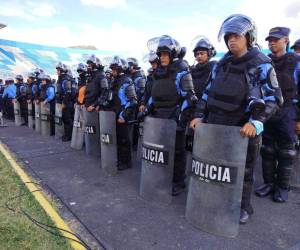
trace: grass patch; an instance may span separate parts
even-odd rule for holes
[[[15,213],[9,210],[5,206],[5,202],[12,197],[19,195],[20,185],[22,185],[21,181],[2,154],[0,152],[0,250],[68,250],[72,248],[66,239],[50,234],[35,225],[23,215],[19,213]],[[24,210],[28,213],[35,219],[38,221],[48,225],[55,226],[55,225],[29,191],[24,187],[22,200],[21,204]],[[10,202],[10,206],[19,211],[18,199]],[[55,233],[60,233],[57,229]]]

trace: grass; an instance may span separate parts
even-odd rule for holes
[[[19,195],[20,187],[22,183],[21,181],[2,154],[0,152],[0,250],[68,250],[72,248],[66,239],[50,234],[35,225],[23,215],[17,212],[12,212],[5,207],[5,204],[9,198]],[[31,193],[24,187],[22,200],[21,204],[24,210],[37,220],[48,225],[54,226],[54,224],[44,211]],[[11,207],[19,211],[19,202],[17,198],[9,203]]]

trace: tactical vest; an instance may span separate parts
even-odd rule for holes
[[[281,89],[284,100],[284,105],[288,105],[292,103],[292,99],[296,97],[297,93],[297,83],[295,82],[294,73],[297,66],[297,63],[300,62],[300,57],[298,56],[294,53],[286,53],[286,54],[278,58],[275,57],[271,55],[270,56],[274,64],[274,66],[278,82]]]
[[[207,103],[209,112],[208,121],[209,123],[226,125],[242,125],[248,117],[246,113],[247,101],[247,97],[249,90],[249,83],[248,81],[250,69],[257,68],[260,64],[272,61],[268,57],[261,53],[256,49],[252,49],[247,54],[240,58],[234,59],[231,57],[226,56],[217,64],[216,75],[212,82],[211,86],[208,92],[208,101]]]
[[[174,108],[179,105],[180,98],[176,86],[176,77],[178,72],[185,70],[187,70],[183,62],[178,61],[173,63],[167,68],[160,68],[156,69],[153,75],[153,79],[151,91],[151,95],[153,102],[154,109],[167,108]]]
[[[191,72],[193,80],[194,88],[195,93],[199,100],[201,98],[210,78],[213,67],[215,63],[215,61],[211,61],[203,65],[198,64],[191,68]]]

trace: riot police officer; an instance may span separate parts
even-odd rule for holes
[[[5,80],[5,84],[6,86],[3,92],[3,97],[2,95],[3,100],[4,116],[6,118],[10,120],[14,120],[14,116],[13,99],[17,98],[16,97],[16,87],[14,83],[14,79],[11,77],[10,77]]]
[[[20,105],[20,112],[21,116],[24,120],[24,123],[22,123],[22,126],[27,126],[28,122],[28,113],[26,96],[27,92],[27,87],[25,83],[24,82],[23,83],[24,79],[22,75],[16,75],[15,80],[16,78],[16,84],[15,82],[16,88],[16,99],[13,101],[18,101]]]
[[[293,45],[292,44],[291,49],[293,49],[295,53],[300,54],[300,39],[297,39]]]
[[[55,133],[55,123],[54,119],[55,113],[55,89],[53,85],[52,84],[51,78],[49,75],[42,73],[39,77],[41,80],[41,86],[39,98],[41,105],[44,105],[49,104],[50,106],[50,134],[52,137]]]
[[[264,184],[256,190],[256,195],[263,197],[273,193],[273,201],[278,202],[284,202],[288,200],[288,195],[291,173],[296,153],[295,147],[296,137],[295,131],[296,119],[300,120],[297,116],[299,113],[296,108],[296,104],[299,100],[298,92],[300,83],[300,56],[295,53],[291,53],[287,52],[289,42],[289,38],[290,29],[285,27],[275,27],[270,30],[267,40],[272,53],[269,55],[274,65],[278,80],[284,99],[284,104],[270,120],[266,123],[263,135],[263,145],[261,150]],[[300,124],[298,121],[298,128]]]
[[[87,72],[87,67],[85,64],[81,63],[79,63],[77,68],[78,78],[78,85],[77,92],[76,96],[77,96],[76,100],[78,105],[83,105],[84,103],[85,91],[87,80],[88,75]]]
[[[241,136],[250,138],[249,141],[246,161],[240,218],[240,223],[243,224],[248,221],[249,215],[253,213],[253,209],[251,203],[251,196],[253,181],[253,171],[259,151],[261,140],[261,134],[263,129],[263,125],[273,114],[278,106],[282,101],[282,95],[277,81],[275,72],[270,59],[262,53],[255,47],[256,41],[256,27],[252,19],[243,15],[238,14],[229,16],[223,23],[219,32],[219,39],[223,38],[229,50],[217,64],[212,73],[211,79],[198,105],[200,112],[196,114],[197,119],[191,122],[191,127],[193,127],[199,122],[206,122],[212,124],[218,124],[232,126],[241,126],[240,132]]]
[[[189,72],[189,66],[183,59],[184,52],[177,41],[170,36],[164,35],[159,38],[156,53],[159,58],[159,65],[153,74],[153,80],[150,92],[150,97],[148,101],[150,116],[157,118],[169,119],[177,121],[174,168],[172,195],[174,196],[178,195],[185,190],[185,134],[184,134],[187,123],[192,119],[193,114],[190,112],[197,102],[197,98],[195,94],[191,75]]]
[[[59,62],[56,67],[58,78],[57,83],[56,98],[56,102],[62,104],[62,119],[64,126],[64,134],[62,137],[62,141],[69,141],[71,140],[73,124],[74,107],[75,97],[76,92],[75,87],[76,87],[70,76],[68,74],[68,69],[66,65],[60,62]]]
[[[193,80],[195,91],[196,94],[199,99],[201,98],[210,77],[213,68],[216,62],[217,61],[210,61],[210,59],[216,55],[216,51],[214,47],[208,39],[202,36],[199,38],[197,38],[197,40],[193,50],[194,56],[197,63],[197,64],[191,67],[191,72]]]
[[[126,61],[118,56],[115,56],[110,63],[110,67],[112,70],[112,74],[114,79],[111,86],[111,90],[113,94],[111,103],[110,108],[116,113],[117,119],[116,129],[117,139],[118,165],[117,163],[118,170],[123,170],[132,167],[131,158],[131,143],[129,133],[129,127],[126,123],[135,119],[137,103],[137,97],[134,84],[133,83],[129,76],[125,75],[128,69],[128,65]]]
[[[3,116],[3,101],[2,97],[3,99],[3,94],[5,87],[4,83],[2,79],[0,79],[0,111],[2,114]]]
[[[128,58],[127,59],[128,67],[128,71],[131,78],[135,86],[138,99],[138,103],[141,100],[144,94],[146,81],[145,78],[145,76],[142,70],[139,66],[138,61],[136,58],[130,57]]]
[[[85,91],[85,100],[84,100],[87,111],[90,112],[97,110],[98,111],[100,106],[99,106],[101,102],[105,101],[107,93],[109,88],[105,73],[104,72],[104,67],[101,62],[99,58],[98,58],[94,55],[92,55],[88,58],[87,63],[87,68],[88,76],[87,83]]]
[[[155,51],[150,51],[148,57],[148,62],[149,62],[151,66],[148,70],[148,73],[146,81],[145,92],[140,102],[139,110],[139,114],[141,117],[146,114],[149,107],[147,109],[149,98],[150,100],[151,95],[151,91],[153,80],[153,75],[155,71],[159,65],[159,58],[156,53]]]

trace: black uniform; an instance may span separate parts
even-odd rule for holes
[[[232,126],[242,126],[246,123],[252,121],[256,128],[257,134],[254,138],[250,138],[248,147],[245,170],[244,183],[241,208],[251,214],[253,211],[250,201],[253,181],[253,171],[258,156],[261,143],[261,132],[254,122],[257,121],[262,124],[271,117],[276,110],[277,106],[277,102],[281,99],[280,90],[269,58],[260,52],[256,48],[252,48],[246,54],[239,58],[234,58],[229,51],[217,64],[212,74],[212,78],[203,95],[199,105],[200,112],[197,116],[212,124],[218,124]],[[265,101],[265,109],[255,108],[255,102],[260,103]]]
[[[296,155],[295,144],[297,137],[295,133],[295,124],[296,120],[300,120],[296,105],[299,100],[298,92],[299,94],[300,76],[300,56],[294,53],[287,53],[280,57],[270,56],[274,65],[277,77],[282,93],[284,99],[284,103],[272,118],[266,123],[263,135],[263,146],[261,151],[262,157],[263,176],[265,184],[269,184],[275,186],[275,194],[281,195],[285,201],[287,198],[287,191],[284,195],[284,190],[288,190],[292,168],[295,156]]]
[[[189,67],[185,61],[176,58],[171,64],[166,67],[159,66],[153,74],[153,80],[149,85],[147,82],[147,87],[151,97],[149,98],[148,103],[150,106],[150,115],[154,117],[175,120],[178,124],[176,132],[175,153],[174,167],[173,184],[173,195],[175,187],[185,188],[185,161],[186,163],[185,154],[185,130],[187,123],[193,116],[190,108],[192,108],[197,100],[195,94],[191,75],[188,69]]]
[[[120,73],[118,76],[114,77],[114,79],[111,86],[111,90],[113,94],[113,98],[110,107],[116,114],[117,118],[119,117],[123,119],[127,122],[135,119],[136,110],[137,102],[137,98],[134,85],[131,79],[124,73]],[[121,124],[117,122],[116,124],[117,140],[118,162],[118,168],[121,169],[131,167],[131,147],[130,132],[129,125],[125,123]]]

